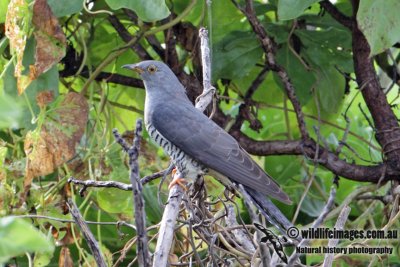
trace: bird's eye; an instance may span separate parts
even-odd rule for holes
[[[153,65],[149,65],[147,69],[150,74],[152,74],[156,72],[157,71],[157,67]]]

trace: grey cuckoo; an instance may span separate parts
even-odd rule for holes
[[[279,186],[250,156],[245,150],[241,148],[237,141],[214,122],[193,106],[186,94],[184,87],[169,67],[160,61],[144,61],[137,64],[124,65],[124,68],[131,69],[139,73],[144,82],[146,91],[145,108],[145,126],[150,136],[171,158],[176,168],[174,179],[170,185],[181,182],[185,179],[194,181],[200,175],[208,173],[220,180],[223,184],[227,184],[226,177],[238,184],[242,184],[250,195],[263,198],[267,195],[288,204],[292,203],[288,196],[281,190]]]

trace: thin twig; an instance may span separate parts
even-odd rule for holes
[[[146,228],[146,217],[145,208],[142,190],[142,184],[140,181],[139,167],[138,160],[140,148],[140,144],[142,129],[142,120],[138,119],[136,123],[135,134],[134,142],[132,146],[129,146],[116,129],[113,130],[113,134],[116,140],[127,154],[128,154],[129,158],[130,178],[131,183],[134,202],[134,215],[136,227],[137,237],[137,252],[138,262],[140,266],[150,266],[150,255],[148,249],[147,235]]]
[[[313,223],[311,227],[312,228],[318,228],[323,222],[327,217],[328,214],[331,210],[334,204],[334,202],[336,195],[336,190],[335,186],[332,186],[331,189],[329,198],[326,204],[322,210],[320,215],[319,216]],[[302,254],[295,251],[290,257],[288,261],[288,266],[293,266],[300,256]],[[310,240],[306,239],[302,239],[300,243],[299,242],[298,247],[303,247],[308,245],[310,241]]]
[[[26,215],[19,215],[13,216],[11,217],[20,218],[24,218],[39,219],[50,220],[67,223],[76,223],[76,220],[58,218],[56,217],[42,215],[28,214]],[[136,230],[136,227],[123,221],[111,222],[107,222],[89,221],[83,221],[87,224],[100,225],[115,225],[117,226],[124,225],[131,228]]]
[[[124,42],[129,43],[132,39],[133,37],[121,22],[118,18],[118,17],[114,15],[107,16],[109,21]],[[140,44],[141,43],[136,43],[131,46],[131,47],[136,54],[143,60],[149,60],[153,59],[148,53]]]
[[[254,9],[252,0],[246,0],[246,4],[245,9],[239,7],[238,3],[234,0],[232,0],[236,6],[240,9],[247,18],[259,40],[266,56],[266,62],[269,66],[271,70],[276,72],[280,78],[286,91],[288,97],[291,102],[296,113],[297,120],[301,135],[302,139],[306,140],[310,139],[306,126],[300,103],[296,96],[293,84],[291,81],[287,72],[284,68],[277,63],[275,57],[276,45],[272,39],[268,36],[264,27],[261,23],[257,17]]]
[[[352,131],[349,131],[348,134],[358,139],[377,151],[381,151],[382,149],[376,146],[369,141],[365,139],[360,135]],[[263,103],[257,103],[260,107],[264,107],[277,109],[284,110],[290,112],[296,112],[292,109],[283,107],[275,105]],[[324,124],[331,126],[335,128],[343,131],[347,131],[347,125],[346,128],[345,128],[341,126],[324,119],[320,119],[321,123]],[[315,120],[318,120],[318,117],[310,114],[304,114],[305,117],[308,118]]]
[[[332,209],[334,205],[334,201],[336,196],[336,189],[335,185],[332,185],[331,187],[329,199],[328,200],[321,212],[321,213],[317,219],[314,222],[312,226],[312,228],[316,228],[323,223],[323,222],[326,218],[328,214]]]
[[[73,199],[68,199],[68,204],[69,210],[74,220],[78,226],[82,233],[84,238],[86,241],[91,251],[98,267],[107,267],[107,265],[103,256],[101,253],[101,250],[99,245],[97,241],[94,237],[79,211],[78,207],[76,205],[72,200]]]
[[[337,21],[343,25],[351,30],[354,27],[355,23],[353,19],[352,18],[345,15],[338,10],[334,4],[332,4],[329,0],[325,0],[320,2],[321,7],[322,7]]]
[[[239,229],[230,231],[235,237],[235,238],[238,242],[248,253],[252,253],[252,255],[255,251],[255,248],[253,243],[246,232],[242,229]],[[235,212],[234,207],[232,204],[228,204],[230,205],[227,205],[227,215],[225,218],[226,226],[231,227],[239,226],[236,220],[236,216]]]
[[[200,45],[201,51],[202,62],[203,80],[203,93],[196,98],[196,108],[202,111],[204,111],[211,102],[214,96],[216,88],[211,85],[211,62],[209,45],[208,38],[208,31],[204,28],[200,28],[199,32],[201,47]]]
[[[252,101],[252,97],[257,90],[265,79],[267,75],[269,70],[268,66],[264,66],[260,73],[257,76],[253,81],[247,91],[242,102],[239,107],[239,112],[234,123],[231,128],[232,129],[240,129],[242,125],[244,120],[250,116],[246,116],[248,111],[251,107],[251,104],[256,104],[256,103]]]
[[[345,206],[342,210],[337,220],[335,225],[335,229],[340,230],[342,230],[344,227],[345,222],[346,222],[351,209],[349,206]],[[323,266],[326,267],[331,267],[333,262],[334,256],[334,254],[332,253],[326,253],[325,256]],[[337,247],[338,242],[339,244],[339,239],[329,239],[328,243],[328,247]]]
[[[132,189],[132,185],[115,181],[104,181],[86,180],[82,180],[75,178],[71,176],[67,181],[74,184],[83,186],[81,190],[79,191],[81,196],[88,187],[96,187],[100,188],[104,187],[111,188],[115,188],[127,191],[131,191]],[[151,181],[161,177],[169,174],[168,169],[167,169],[152,174],[144,177],[140,180],[142,185],[143,185],[150,182]]]

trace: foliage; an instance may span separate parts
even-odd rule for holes
[[[215,121],[237,138],[241,143],[292,198],[294,205],[290,206],[276,203],[285,215],[299,227],[306,227],[322,213],[334,179],[339,178],[335,213],[324,222],[325,226],[334,227],[341,203],[349,203],[352,209],[346,229],[380,229],[390,224],[392,230],[400,227],[395,217],[399,200],[389,182],[380,188],[361,184],[376,175],[372,172],[384,166],[383,180],[392,180],[399,176],[397,152],[399,146],[398,125],[386,112],[399,116],[398,66],[400,33],[399,1],[342,0],[334,2],[310,0],[291,1],[287,0],[254,1],[254,18],[274,41],[273,56],[280,68],[269,64],[265,45],[247,16],[246,1],[217,0],[208,6],[205,1],[163,0],[111,0],[85,1],[84,9],[81,1],[35,0],[0,0],[0,23],[5,25],[0,32],[0,215],[0,264],[16,262],[20,266],[28,266],[28,255],[40,266],[73,265],[94,266],[94,260],[79,231],[70,220],[66,198],[74,198],[87,221],[113,223],[90,226],[107,260],[118,266],[125,266],[135,258],[136,233],[132,228],[116,226],[118,221],[132,222],[132,193],[114,188],[88,188],[81,198],[76,187],[66,183],[70,175],[83,180],[130,182],[127,159],[112,137],[111,129],[118,128],[131,141],[134,122],[143,115],[145,93],[142,82],[122,65],[149,59],[161,60],[169,64],[187,89],[189,97],[194,100],[201,91],[201,73],[198,29],[203,25],[209,29],[212,54],[213,81],[219,98]],[[166,169],[170,161],[145,132],[139,159],[141,177]],[[158,180],[143,185],[148,227],[155,226],[161,219],[163,209],[157,201],[157,193],[164,202],[168,191],[165,185],[158,187]],[[189,239],[194,237],[199,258],[208,259],[208,247],[197,232],[190,234],[186,224],[176,234],[176,244],[169,261],[177,263],[180,256],[192,251]],[[287,73],[303,112],[307,131],[321,153],[320,161],[305,140],[297,120],[296,108],[287,92],[287,83],[281,79],[282,69]],[[389,265],[397,261],[398,253],[396,249],[392,255],[339,255],[337,264],[363,266],[370,262]],[[212,216],[220,216],[227,201],[220,184],[206,176],[208,199]],[[219,258],[249,263],[252,255],[228,253],[229,247],[221,241],[226,233],[218,233]],[[246,224],[251,224],[250,216],[242,200],[236,197],[233,202]],[[310,265],[323,262],[325,255],[307,254],[300,258],[304,264]],[[367,97],[374,80],[385,98]],[[371,176],[355,179],[357,171],[370,166]],[[358,50],[356,45],[359,35],[369,43]],[[40,215],[29,220],[11,217],[21,215]],[[179,260],[183,262],[195,261],[196,257],[191,254]],[[340,247],[351,246],[355,241],[341,240]],[[369,240],[366,246],[381,246],[378,240]],[[398,247],[398,241],[385,240],[385,245]],[[150,250],[154,251],[156,239],[149,243]],[[344,163],[355,172],[339,167]],[[156,232],[153,227],[148,236],[155,237]],[[381,118],[373,111],[382,108]],[[374,75],[366,75],[369,65]],[[372,64],[358,64],[363,59]],[[300,145],[290,150],[297,140]],[[332,154],[330,160],[321,157]],[[320,245],[315,239],[311,245]],[[285,250],[290,256],[291,248]]]
[[[53,252],[54,248],[54,244],[42,233],[36,229],[29,223],[21,219],[17,219],[12,217],[5,217],[0,220],[0,234],[2,241],[0,249],[0,262],[4,262],[11,258],[23,253],[30,252],[42,253],[47,252]]]

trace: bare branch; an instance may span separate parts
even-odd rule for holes
[[[331,210],[334,204],[334,200],[336,195],[336,190],[335,185],[331,187],[330,195],[328,200],[317,219],[313,222],[311,228],[318,228],[323,222],[326,218],[328,214]],[[301,254],[302,253],[298,253],[295,251],[290,257],[288,261],[288,266],[293,266],[293,264],[297,261]],[[310,240],[308,239],[302,239],[298,246],[299,247],[307,246],[310,242]]]
[[[242,229],[236,229],[231,231],[231,232],[235,237],[238,243],[248,252],[253,254],[255,251],[255,247],[248,234]],[[230,205],[227,205],[227,216],[225,217],[225,221],[228,227],[232,227],[239,226],[239,225],[236,220],[236,216],[235,212],[234,207],[232,204],[228,204]]]
[[[321,212],[321,213],[318,217],[314,222],[312,226],[312,228],[316,228],[320,226],[326,218],[328,214],[332,209],[334,205],[334,201],[336,196],[336,189],[335,185],[332,185],[331,187],[330,194],[329,198]]]
[[[251,107],[252,102],[251,99],[253,95],[265,79],[268,73],[269,69],[266,65],[257,76],[250,86],[246,93],[244,97],[244,101],[239,107],[239,112],[237,116],[234,125],[230,128],[233,129],[240,129],[244,120],[246,119],[250,119],[248,114]],[[255,130],[260,130],[252,127],[252,123],[250,120],[250,127]]]
[[[65,219],[55,217],[40,215],[30,214],[26,214],[28,215],[17,215],[12,217],[19,218],[28,218],[39,219],[50,220],[67,223],[76,223],[76,221],[75,220]],[[124,221],[110,222],[88,221],[83,221],[87,224],[100,225],[115,225],[119,227],[121,225],[123,225],[136,230],[136,227],[133,225],[129,224]]]
[[[160,228],[156,248],[154,254],[153,265],[154,267],[167,266],[167,262],[173,239],[175,228],[176,219],[179,213],[179,209],[182,198],[184,193],[183,189],[178,185],[174,185],[169,193],[168,202],[165,208],[162,219],[160,224]]]
[[[68,179],[68,183],[72,183],[77,185],[81,185],[84,186],[80,189],[79,193],[81,197],[88,187],[97,187],[102,188],[100,187],[117,188],[123,190],[128,191],[132,190],[132,185],[114,181],[104,181],[84,180],[80,180],[76,178],[72,177],[71,177],[69,178]]]
[[[73,199],[68,199],[68,204],[69,210],[74,220],[78,226],[82,233],[91,251],[98,267],[107,267],[107,265],[103,256],[99,245],[97,241],[94,237],[92,233],[80,213],[78,208],[72,200]]]
[[[335,229],[340,230],[342,230],[344,227],[346,221],[351,210],[352,209],[348,206],[345,206],[342,210],[337,220],[335,225]],[[323,266],[326,267],[331,267],[333,262],[334,256],[334,254],[330,253],[326,254],[325,255]],[[329,239],[328,243],[328,247],[336,247],[339,242],[339,239]]]
[[[321,7],[323,7],[333,18],[344,26],[350,29],[351,30],[354,26],[355,24],[352,18],[345,15],[336,8],[336,6],[329,1],[327,0],[325,0],[320,2]]]
[[[319,155],[317,159],[321,165],[332,171],[333,173],[351,180],[357,181],[378,183],[382,177],[382,174],[386,174],[383,180],[395,179],[397,171],[384,164],[366,166],[349,163],[339,158],[336,154],[329,151],[321,147],[319,149]],[[315,158],[316,152],[316,145],[315,141],[311,139],[306,142],[300,140],[268,141],[263,141],[255,140],[238,131],[233,131],[229,133],[236,138],[244,149],[250,153],[250,154],[262,156],[271,155],[304,155],[310,158]]]
[[[131,184],[127,184],[115,181],[102,181],[86,180],[82,180],[72,177],[68,178],[68,183],[72,183],[77,185],[81,185],[83,186],[81,190],[80,191],[80,195],[82,196],[85,190],[89,187],[96,187],[103,188],[101,187],[115,188],[127,191],[131,191],[132,190],[132,186]],[[161,171],[160,171],[144,177],[140,180],[142,184],[143,185],[151,181],[164,176],[165,173],[168,174],[167,170],[163,170]]]
[[[77,56],[77,51],[72,46],[68,46],[67,52],[66,56],[61,60],[64,65],[64,69],[59,72],[60,77],[66,77],[75,76],[82,63],[82,56]],[[100,72],[94,79],[97,81],[102,81],[102,82],[119,84],[139,88],[144,88],[143,81],[139,79],[131,77],[125,76],[115,73],[104,72]],[[90,74],[89,70],[86,65],[79,74],[81,76],[85,78],[89,78]]]
[[[197,97],[196,102],[196,108],[202,111],[204,111],[207,107],[212,101],[215,92],[215,88],[211,84],[211,66],[210,51],[208,41],[208,31],[204,28],[200,28],[199,33],[200,38],[201,42],[202,66],[203,70],[203,93]]]
[[[108,15],[108,19],[121,38],[121,39],[127,43],[131,41],[133,37],[128,31],[125,27],[120,21],[117,16],[113,15],[109,16]],[[142,46],[138,43],[134,43],[131,47],[137,54],[142,60],[151,60],[152,58]]]
[[[383,152],[386,158],[385,160],[389,166],[396,170],[400,170],[400,165],[398,164],[400,160],[400,129],[398,120],[392,108],[388,102],[386,95],[380,86],[373,61],[370,57],[371,49],[364,35],[358,27],[352,27],[352,46],[354,62],[354,70],[356,75],[356,79],[362,95],[369,110],[374,123],[374,127],[376,130],[376,139],[383,149]],[[356,14],[358,7],[358,1],[353,1],[353,13]]]
[[[261,43],[263,49],[266,56],[266,60],[271,70],[276,72],[280,78],[283,84],[286,91],[288,97],[291,102],[296,113],[297,120],[301,135],[303,140],[309,139],[309,135],[306,126],[300,103],[297,98],[295,92],[293,85],[285,69],[277,63],[275,59],[275,55],[276,45],[272,39],[268,36],[264,27],[258,19],[254,10],[252,0],[246,0],[246,5],[245,9],[239,8],[247,18],[254,32],[257,36]],[[239,5],[236,3],[237,7]]]
[[[146,227],[146,215],[144,206],[144,202],[142,190],[142,184],[140,180],[139,167],[138,161],[142,128],[142,120],[138,119],[136,123],[134,143],[130,148],[129,146],[115,128],[113,131],[113,133],[116,140],[121,146],[126,153],[128,153],[129,158],[130,178],[131,183],[134,202],[134,215],[136,227],[137,237],[137,248],[138,262],[140,266],[150,266],[150,256],[148,248],[147,236]]]

